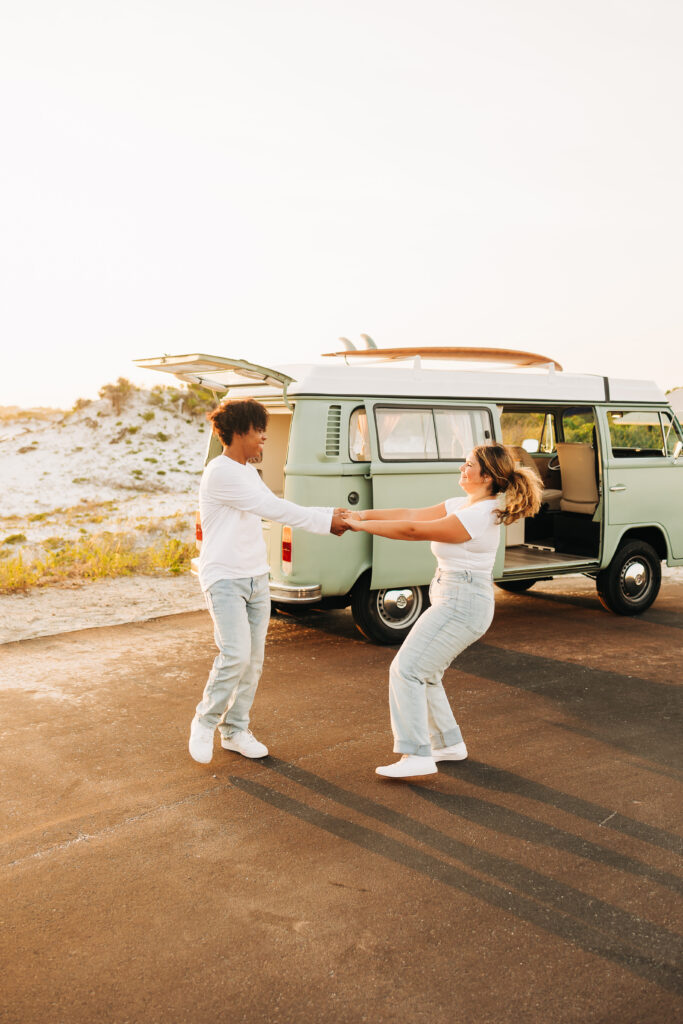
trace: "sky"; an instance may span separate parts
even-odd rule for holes
[[[336,338],[369,333],[381,346],[456,345],[521,348],[556,358],[568,371],[653,379],[664,389],[683,385],[683,60],[683,6],[676,0],[496,0],[155,0],[0,0],[0,347],[0,405],[68,407],[121,375],[150,388],[165,378],[133,366],[133,358],[195,352],[233,356],[264,364],[308,361],[339,347]]]

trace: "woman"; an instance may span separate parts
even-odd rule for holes
[[[430,587],[431,606],[412,628],[390,667],[390,709],[395,752],[402,755],[397,763],[376,768],[377,773],[393,779],[435,774],[438,761],[466,759],[467,749],[442,685],[443,673],[457,655],[488,631],[494,612],[492,569],[499,542],[500,526],[537,512],[541,504],[542,484],[533,471],[516,467],[514,456],[503,444],[480,445],[470,452],[460,472],[460,485],[466,496],[452,498],[431,508],[415,509],[372,510],[345,513],[348,528],[396,540],[431,541],[438,568]],[[500,495],[504,495],[504,508],[500,508]]]

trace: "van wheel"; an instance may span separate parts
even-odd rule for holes
[[[604,607],[620,615],[635,615],[643,612],[653,603],[657,596],[661,585],[661,561],[655,551],[649,544],[639,541],[633,541],[627,543],[617,551],[610,564],[606,569],[597,574],[596,583],[599,598]]]
[[[359,580],[352,594],[351,606],[354,622],[363,635],[373,642],[383,644],[400,644],[429,603],[427,587],[413,586],[399,587],[376,590],[370,590],[369,583],[370,578],[367,574]]]
[[[538,581],[535,579],[525,579],[523,580],[513,580],[498,582],[495,584],[502,590],[513,593],[521,593],[526,591],[532,587]]]

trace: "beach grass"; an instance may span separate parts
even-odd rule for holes
[[[34,558],[24,559],[22,555],[3,559],[0,563],[0,593],[6,594],[24,591],[32,587],[40,587],[57,584],[77,584],[99,579],[142,574],[149,575],[170,574],[177,575],[189,570],[191,557],[196,553],[194,544],[172,538],[144,547],[136,547],[134,535],[105,533],[95,537],[65,540],[60,544],[53,543],[51,549]]]

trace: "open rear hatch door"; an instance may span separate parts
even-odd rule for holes
[[[282,369],[264,367],[240,359],[195,353],[175,356],[170,355],[133,361],[137,367],[170,373],[180,380],[217,392],[224,392],[238,388],[253,389],[255,384],[265,388],[273,388],[276,392],[286,394],[287,389],[294,379]]]

